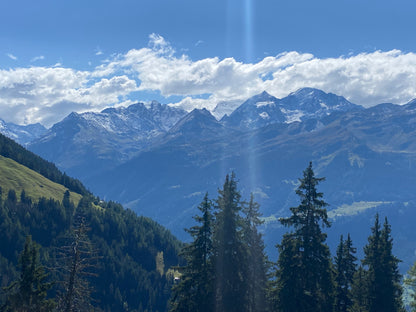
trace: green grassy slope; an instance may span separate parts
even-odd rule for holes
[[[0,135],[0,155],[13,160],[20,164],[37,172],[52,181],[63,185],[72,191],[84,195],[91,194],[82,184],[79,180],[74,179],[59,171],[54,164],[43,159],[37,155],[27,150],[17,143],[1,134]]]
[[[9,158],[0,156],[0,184],[3,194],[7,196],[7,192],[11,189],[16,191],[18,196],[23,189],[25,190],[27,196],[37,200],[41,197],[50,198],[60,201],[62,201],[63,196],[67,188],[60,184],[51,181],[40,174],[24,166]],[[75,205],[77,205],[82,196],[71,191],[71,196],[70,197]]]

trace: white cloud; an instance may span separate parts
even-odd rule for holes
[[[17,60],[18,58],[14,55],[10,53],[6,54],[9,58],[13,60]]]
[[[64,117],[72,111],[100,110],[108,106],[127,104],[138,99],[131,93],[138,91],[156,91],[167,98],[166,102],[171,102],[169,96],[181,96],[182,100],[171,104],[190,110],[195,107],[206,107],[213,110],[217,104],[236,103],[265,90],[278,97],[282,97],[302,87],[313,87],[345,96],[351,101],[368,107],[382,102],[405,103],[416,97],[416,54],[394,50],[385,52],[379,51],[339,57],[320,59],[310,54],[293,51],[273,56],[268,56],[256,63],[247,64],[231,58],[221,59],[217,57],[193,60],[186,55],[178,55],[174,48],[162,37],[156,34],[151,34],[148,46],[140,49],[133,49],[124,54],[113,55],[91,71],[83,71],[62,67],[62,63],[51,67],[35,67],[0,70],[0,118],[19,123],[28,122],[42,122],[48,126]]]
[[[202,45],[204,42],[203,40],[199,40],[195,43],[195,47]]]
[[[282,97],[302,87],[315,87],[344,96],[355,103],[365,106],[369,106],[384,102],[405,103],[416,96],[416,53],[404,53],[398,50],[383,52],[379,51],[335,58],[319,59],[308,53],[288,52],[273,56],[269,56],[255,64],[246,64],[231,58],[221,60],[217,58],[209,58],[193,61],[186,55],[176,56],[173,48],[161,36],[151,35],[150,48],[132,49],[124,55],[120,55],[95,70],[97,75],[109,74],[121,69],[135,74],[140,82],[139,90],[156,90],[166,97],[173,95],[184,96],[183,104],[187,107],[191,107],[191,96],[206,94],[212,95],[208,100],[194,100],[195,106],[201,106],[203,101],[212,108],[214,101],[230,101],[241,100],[265,90],[278,97]]]
[[[364,53],[348,57],[322,59],[314,58],[305,62],[295,63],[273,73],[273,79],[265,82],[265,89],[279,96],[287,94],[287,90],[293,91],[301,87],[310,86],[345,96],[352,102],[368,107],[382,102],[405,103],[416,96],[416,69],[414,65],[416,61],[416,53],[405,54],[397,50],[386,52]]]
[[[102,50],[101,51],[100,47],[97,46],[96,50],[95,48],[95,55],[99,56],[104,54]]]
[[[31,67],[29,68],[20,68],[9,70],[0,70],[0,116],[13,122],[20,123],[30,122],[28,123],[41,122],[48,126],[60,120],[72,111],[99,110],[125,100],[124,97],[137,89],[136,82],[123,75],[94,81],[89,72],[59,67],[48,68],[44,67]]]
[[[39,60],[44,60],[45,58],[42,54],[41,56],[37,56],[32,58],[31,61],[31,62],[35,62]]]
[[[161,54],[169,56],[174,56],[172,55],[176,52],[175,51],[169,42],[165,40],[162,36],[161,36],[157,34],[153,33],[149,36],[149,46],[153,52],[156,52],[157,54]]]

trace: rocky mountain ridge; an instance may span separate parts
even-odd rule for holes
[[[52,128],[48,135],[29,146],[31,150],[56,163],[62,169],[81,180],[102,198],[119,201],[139,214],[151,217],[169,228],[180,238],[188,239],[182,228],[190,226],[198,205],[206,191],[214,196],[225,175],[234,170],[245,198],[252,192],[259,203],[266,222],[263,230],[270,251],[284,230],[276,219],[287,214],[291,206],[298,205],[294,190],[303,170],[311,160],[317,175],[328,178],[321,189],[330,205],[329,212],[333,221],[332,237],[350,232],[357,244],[363,244],[367,235],[360,232],[362,228],[369,229],[376,211],[388,216],[393,226],[402,229],[395,237],[399,246],[409,246],[409,237],[416,237],[416,233],[408,221],[416,215],[416,196],[414,190],[416,183],[416,100],[405,105],[383,104],[366,109],[348,102],[345,98],[313,89],[302,89],[279,100],[264,92],[248,100],[227,117],[218,120],[207,110],[178,113],[173,107],[161,120],[175,114],[176,121],[163,128],[156,118],[145,117],[156,115],[143,105],[120,109],[111,109],[98,114],[74,114]],[[117,117],[111,118],[113,124],[108,122],[110,115],[122,112],[126,121],[138,111],[137,125],[133,122],[128,131],[122,129],[128,123]],[[398,255],[409,264],[414,260],[414,248],[402,248]],[[155,111],[163,110],[155,104]],[[115,120],[124,122],[119,126]]]
[[[37,124],[23,125],[19,125],[12,123],[6,122],[0,118],[0,133],[14,140],[20,144],[24,146],[37,139],[44,135],[48,131],[45,127],[38,123]]]

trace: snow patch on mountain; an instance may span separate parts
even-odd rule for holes
[[[285,115],[286,119],[285,123],[301,122],[301,118],[305,115],[304,112],[303,112],[299,110],[288,110],[284,108],[280,108],[281,112]]]
[[[233,112],[236,109],[241,105],[241,101],[237,100],[239,101],[225,101],[219,102],[216,106],[211,112],[214,117],[218,120],[219,120],[225,116],[230,116]]]
[[[271,101],[261,101],[256,103],[256,107],[258,108],[266,106],[270,106],[275,104],[275,102]]]
[[[268,113],[267,112],[263,112],[259,114],[260,117],[264,119],[270,119],[270,117]]]

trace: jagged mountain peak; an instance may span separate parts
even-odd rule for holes
[[[80,114],[76,112],[71,112],[70,114],[63,119],[64,120],[76,119],[80,118],[81,114]]]
[[[179,128],[188,123],[210,123],[219,124],[219,123],[213,115],[205,108],[199,109],[195,108],[180,120],[171,130],[174,131]]]
[[[277,99],[266,91],[264,91],[252,97],[252,99],[261,100],[272,100]]]
[[[221,122],[230,127],[245,130],[255,129],[271,123],[276,123],[284,122],[285,118],[280,110],[276,109],[276,105],[278,102],[278,98],[276,98],[265,91],[252,97],[247,100],[231,113],[230,116],[224,116]]]
[[[10,122],[6,122],[0,118],[0,133],[1,133],[17,142],[22,145],[25,146],[30,142],[42,136],[48,130],[44,126],[39,123],[26,125],[18,125]]]
[[[148,109],[154,110],[155,109],[160,109],[162,108],[162,104],[159,102],[155,100],[152,101],[147,105]],[[166,104],[165,106],[167,106]]]
[[[289,96],[304,97],[310,97],[322,95],[326,94],[325,92],[319,89],[308,87],[303,87],[305,88],[301,88],[296,91],[289,94]]]
[[[286,108],[291,109],[303,107],[307,108],[308,107],[313,110],[318,110],[322,108],[326,109],[330,107],[340,106],[347,106],[351,108],[358,105],[353,104],[347,100],[343,97],[332,93],[327,93],[321,90],[312,88],[301,88],[295,92],[291,93],[285,98],[281,99],[282,103]]]
[[[99,112],[72,113],[66,117],[63,121],[57,124],[68,123],[71,119],[73,123],[88,123],[90,127],[93,127],[102,131],[118,133],[125,133],[132,134],[132,132],[143,131],[167,131],[179,120],[187,113],[181,109],[167,106],[156,101],[152,101],[151,103],[147,104],[140,102],[124,107],[115,107],[107,108]]]
[[[175,125],[169,130],[169,134],[179,135],[184,135],[187,137],[198,137],[202,139],[212,137],[214,137],[222,132],[224,127],[207,109],[203,108],[204,109],[194,109],[184,117]]]
[[[125,107],[108,108],[100,112],[72,113],[60,122],[55,124],[44,136],[32,142],[29,147],[33,151],[55,162],[64,169],[71,168],[68,172],[74,175],[82,174],[87,168],[95,167],[97,171],[104,162],[106,166],[114,165],[131,157],[149,145],[156,139],[163,135],[179,120],[187,113],[180,109],[170,107],[153,102],[148,108],[141,102]],[[81,156],[77,159],[72,156],[76,153]]]
[[[326,93],[322,90],[311,88],[302,88],[279,100],[265,91],[248,99],[229,116],[224,117],[222,121],[227,125],[234,128],[241,128],[247,130],[260,128],[269,124],[282,123],[289,123],[311,119],[320,119],[336,111],[347,111],[359,109],[360,107],[347,101],[345,98],[331,93]]]
[[[243,107],[249,105],[254,105],[258,106],[258,104],[259,102],[261,107],[262,104],[261,103],[264,103],[265,106],[267,102],[268,103],[270,104],[273,103],[277,100],[277,98],[269,94],[268,92],[264,91],[262,93],[255,95],[245,101],[240,107]]]
[[[197,108],[193,109],[190,113],[190,115],[195,116],[200,116],[198,115],[209,117],[209,118],[214,117],[206,108],[198,109]]]

